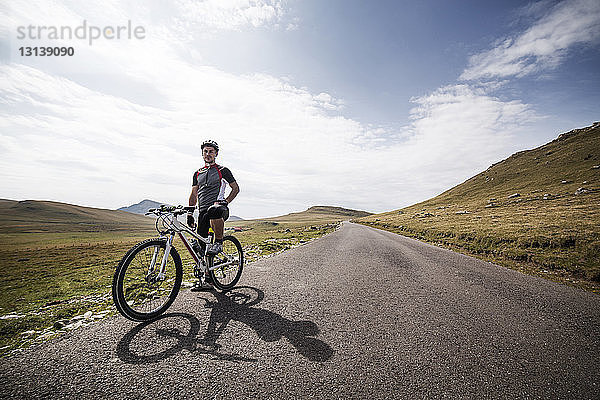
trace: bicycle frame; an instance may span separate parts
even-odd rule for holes
[[[205,238],[199,235],[188,227],[187,225],[180,222],[175,214],[169,213],[159,216],[168,229],[163,235],[162,231],[160,238],[166,239],[166,245],[165,252],[161,261],[158,277],[158,279],[164,279],[166,267],[173,241],[175,238],[175,232],[177,234],[192,257],[199,268],[204,267],[205,271],[210,270],[214,270],[234,263],[236,261],[230,261],[207,268],[208,263],[204,262],[198,254],[193,250],[192,246],[185,233],[190,235],[197,240],[203,242],[208,246],[212,241],[210,236]],[[148,271],[149,276],[154,271],[158,255],[158,249],[155,249]]]

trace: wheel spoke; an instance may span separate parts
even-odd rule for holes
[[[223,251],[214,257],[212,264],[215,268],[211,270],[215,284],[218,289],[230,289],[236,284],[240,277],[243,265],[243,254],[240,243],[233,236],[226,236],[223,240]]]
[[[166,310],[177,294],[181,281],[181,268],[179,256],[176,261],[171,254],[168,258],[164,273],[164,278],[159,278],[160,267],[165,253],[166,243],[161,240],[151,240],[139,244],[129,253],[115,276],[115,303],[124,316],[137,320],[146,320],[158,315]]]

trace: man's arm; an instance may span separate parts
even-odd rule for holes
[[[231,187],[231,191],[227,197],[226,200],[228,204],[231,203],[240,191],[239,186],[236,181],[229,183],[230,187]]]
[[[189,199],[189,206],[196,206],[198,199],[198,185],[194,185],[193,187],[192,185],[192,190]]]

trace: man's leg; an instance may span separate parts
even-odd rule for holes
[[[210,222],[212,228],[215,234],[215,239],[217,240],[221,240],[223,239],[224,231],[224,222],[223,218],[218,218],[220,219],[211,219]]]
[[[209,246],[208,250],[208,254],[214,255],[222,251],[223,236],[224,230],[224,221],[221,217],[217,219],[210,219],[210,223],[215,235],[215,240],[213,245]]]
[[[228,210],[226,206],[220,205],[214,205],[209,208],[208,213],[210,219],[210,223],[213,230],[215,234],[215,243],[207,249],[208,254],[215,255],[222,251],[222,247],[224,230],[224,222],[228,216]]]
[[[207,210],[199,210],[199,214],[197,228],[197,232],[200,236],[205,238],[208,237],[209,229],[210,225],[210,221],[207,214]],[[202,251],[199,253],[202,255],[204,254],[205,244],[204,242],[199,242]]]
[[[198,234],[203,237],[207,237],[209,229],[210,224],[209,219],[207,214],[207,210],[200,210],[199,215],[197,230]],[[204,272],[204,279],[200,278],[191,289],[193,291],[203,291],[212,290],[213,288],[212,284],[207,280],[208,275],[206,271],[202,271]],[[206,246],[204,242],[199,242],[200,250],[200,256],[203,257]]]

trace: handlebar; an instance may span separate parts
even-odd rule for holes
[[[197,206],[187,206],[185,207],[180,205],[178,206],[170,206],[163,204],[158,208],[152,208],[148,210],[149,211],[143,215],[148,215],[153,214],[157,215],[169,213],[176,215],[181,215],[190,212],[194,212]]]
[[[188,212],[193,212],[196,207],[194,206],[184,206],[180,205],[176,206],[162,205],[158,208],[150,209],[144,214],[146,215],[153,214],[158,215],[166,213],[171,213],[175,215],[181,215]]]
[[[149,209],[146,215],[153,214],[157,217],[156,219],[155,226],[157,231],[161,236],[169,234],[174,234],[175,232],[179,232],[183,230],[187,230],[187,226],[178,221],[178,216],[195,210],[195,206],[189,206],[185,207],[181,205],[178,206],[162,205],[159,208]]]

